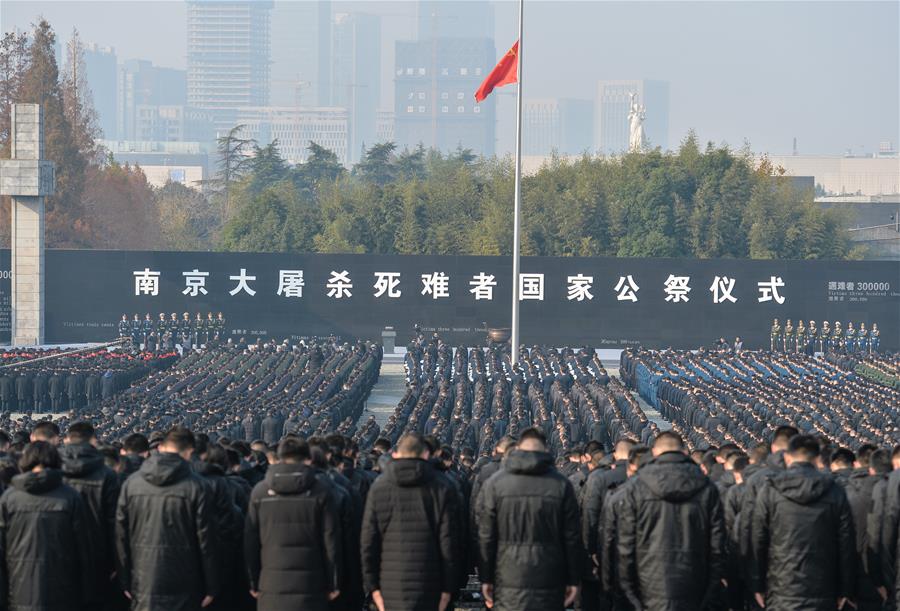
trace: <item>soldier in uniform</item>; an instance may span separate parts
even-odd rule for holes
[[[201,348],[204,344],[202,336],[205,325],[204,326],[204,321],[200,312],[197,312],[194,322],[193,330],[194,336],[194,341],[197,348]]]
[[[788,353],[792,351],[794,339],[794,327],[790,318],[786,322],[784,330],[784,336],[783,340],[784,344],[784,352]]]
[[[131,322],[130,336],[131,336],[133,347],[137,349],[141,349],[142,341],[142,324],[139,315],[135,313]]]
[[[214,336],[215,322],[214,316],[212,312],[209,312],[207,316],[205,330],[205,342],[207,345],[211,345]]]
[[[215,333],[214,338],[216,343],[223,341],[225,333],[225,319],[223,313],[219,312],[215,321]]]
[[[182,318],[180,325],[180,338],[183,352],[188,351],[193,347],[193,342],[192,323],[188,312],[184,312]]]
[[[832,351],[841,351],[844,346],[844,333],[841,327],[840,321],[836,321],[834,327],[832,331]]]
[[[796,335],[795,352],[799,353],[801,352],[805,352],[807,344],[807,330],[805,326],[804,322],[801,318],[798,322],[798,325],[796,329]]]
[[[163,351],[167,350],[168,342],[168,322],[165,314],[160,312],[156,326],[156,330],[158,346],[158,350]]]
[[[146,313],[142,326],[143,342],[145,347],[144,349],[148,351],[155,351],[156,347],[156,340],[154,332],[154,326],[152,318],[150,314]],[[152,341],[152,348],[151,345],[151,339]]]
[[[776,351],[776,346],[779,345],[782,334],[782,330],[778,319],[776,318],[773,322],[770,333],[770,337],[771,351],[774,352]]]
[[[808,337],[807,354],[813,355],[816,351],[818,340],[819,331],[816,324],[816,321],[810,319],[809,324],[808,333]]]
[[[121,319],[118,324],[118,335],[120,339],[130,336],[131,326],[127,314],[123,314]]]
[[[170,338],[169,344],[167,346],[168,350],[174,350],[179,341],[180,331],[180,322],[177,313],[172,312],[169,318],[167,328],[169,332]]]
[[[864,353],[868,351],[869,344],[868,331],[864,322],[861,322],[859,328],[857,332],[857,338],[858,350]]]
[[[820,340],[819,344],[820,352],[826,353],[830,350],[831,344],[831,331],[830,326],[828,321],[823,321],[823,325],[820,332]]]
[[[847,328],[845,332],[845,346],[848,353],[852,353],[856,351],[856,332],[853,325],[852,321],[848,323]]]
[[[870,352],[878,352],[880,341],[880,331],[878,327],[877,323],[873,323],[872,328],[870,332]]]

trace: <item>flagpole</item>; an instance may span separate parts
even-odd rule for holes
[[[518,352],[520,341],[519,301],[520,267],[520,227],[521,205],[521,167],[522,145],[522,111],[523,103],[522,99],[523,81],[523,28],[524,0],[519,0],[518,37],[517,70],[516,148],[515,155],[514,217],[513,236],[513,248],[511,338],[511,364],[516,366],[519,356]]]

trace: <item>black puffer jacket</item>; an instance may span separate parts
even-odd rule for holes
[[[361,541],[363,580],[366,591],[380,590],[387,609],[399,611],[432,611],[437,608],[441,592],[454,592],[457,576],[457,548],[453,539],[458,533],[459,508],[456,502],[456,492],[446,478],[436,473],[432,465],[420,459],[396,459],[387,464],[383,475],[376,480],[369,491],[363,521]]]
[[[215,531],[211,507],[204,484],[188,463],[176,454],[159,453],[144,461],[139,471],[127,480],[122,488],[117,508],[116,525],[117,552],[120,564],[118,572],[122,587],[133,595],[132,611],[196,611],[204,595],[218,593],[218,563],[216,557]]]
[[[800,609],[811,610],[833,610],[839,597],[852,595],[854,590],[856,555],[852,513],[845,493],[832,476],[820,473],[809,463],[797,463],[771,479],[771,484],[761,489],[754,508],[751,540],[755,562],[751,569],[751,591],[766,593],[766,607],[771,611]]]
[[[236,491],[226,476],[224,469],[219,465],[201,461],[193,463],[194,471],[200,476],[207,489],[207,501],[211,508],[211,515],[214,523],[216,554],[218,564],[217,573],[220,577],[223,595],[233,596],[239,581],[246,581],[246,572],[242,559],[242,550],[244,530],[244,513],[238,506],[236,500]],[[224,608],[219,603],[221,599],[216,603],[215,608]],[[242,588],[241,596],[246,592],[246,588]]]
[[[261,611],[278,611],[296,609],[315,611],[328,609],[327,594],[337,589],[341,579],[342,555],[341,525],[335,497],[329,488],[317,480],[313,468],[298,464],[276,464],[269,467],[266,478],[253,489],[244,534],[244,551],[250,574],[251,588],[260,592],[257,608]]]
[[[95,599],[97,594],[93,593],[95,556],[87,524],[88,518],[81,496],[72,488],[63,484],[61,472],[54,470],[18,474],[0,500],[0,608],[21,611],[68,611],[79,607],[79,603]]]
[[[622,484],[627,479],[627,460],[616,461],[611,469],[596,469],[588,475],[583,496],[581,500],[582,532],[585,548],[589,555],[599,555],[599,542],[602,512],[607,493]]]
[[[856,549],[856,571],[857,581],[855,589],[854,600],[859,611],[882,611],[882,600],[870,575],[868,552],[869,546],[867,532],[867,522],[873,503],[873,491],[875,486],[881,478],[877,476],[870,476],[866,468],[854,470],[843,482],[853,517]]]
[[[679,452],[666,452],[655,458],[641,470],[628,488],[619,511],[618,531],[619,575],[623,591],[635,609],[696,611],[709,605],[716,595],[724,574],[725,550],[725,533],[723,513],[717,489],[689,457]]]
[[[88,443],[68,444],[59,450],[63,463],[64,482],[81,494],[87,513],[87,525],[88,535],[94,543],[98,561],[94,564],[95,580],[94,592],[100,597],[106,594],[114,568],[115,532],[115,521],[116,507],[120,486],[117,474],[105,465],[103,458],[95,448]]]
[[[503,462],[503,469],[487,481],[481,491],[478,522],[479,536],[479,565],[482,582],[494,584],[494,609],[498,611],[550,611],[563,609],[565,586],[580,584],[583,559],[578,506],[572,484],[553,467],[553,457],[545,452],[509,451]]]

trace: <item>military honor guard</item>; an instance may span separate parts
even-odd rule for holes
[[[818,339],[818,330],[816,321],[810,319],[807,334],[807,341],[806,352],[812,356],[816,351]]]
[[[859,324],[859,328],[857,331],[857,340],[858,350],[862,352],[868,352],[869,346],[869,342],[868,331],[864,322]]]
[[[782,334],[782,328],[780,324],[778,319],[776,318],[773,322],[770,332],[770,351],[775,352],[781,340]]]
[[[796,329],[796,337],[794,351],[798,353],[805,352],[808,340],[807,335],[807,330],[802,319],[798,321],[798,325]]]
[[[856,332],[852,322],[849,322],[847,328],[845,332],[845,340],[844,344],[847,352],[855,352],[857,347],[856,340]]]
[[[155,351],[156,347],[156,342],[154,330],[154,325],[152,317],[150,313],[146,313],[143,321],[142,322],[142,336],[144,349],[148,351]],[[153,345],[151,348],[151,339],[153,341]]]
[[[784,352],[787,353],[792,351],[794,339],[794,327],[791,319],[787,319],[785,325],[784,329],[783,340]]]
[[[118,327],[118,338],[130,337],[130,332],[131,326],[127,314],[123,314],[122,318],[119,322]]]
[[[828,321],[823,321],[819,336],[819,352],[824,353],[830,350],[831,335],[831,331],[830,326]]]

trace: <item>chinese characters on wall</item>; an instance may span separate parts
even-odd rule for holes
[[[614,283],[595,283],[595,277],[581,273],[566,276],[564,280],[546,279],[544,273],[521,273],[518,280],[519,301],[545,301],[545,287],[550,282],[565,282],[566,300],[577,302],[592,301],[598,291],[607,290],[619,301],[635,303],[641,299],[639,279],[630,274],[619,277]],[[662,286],[656,287],[664,301],[672,304],[685,303],[698,298],[691,283],[698,282],[696,278],[669,274]],[[365,279],[364,286],[371,286],[372,296],[377,299],[400,299],[404,292],[400,289],[401,272],[377,272]],[[440,271],[419,274],[417,281],[420,287],[419,294],[434,300],[449,299],[451,295],[450,274]],[[354,280],[348,270],[333,270],[320,288],[327,298],[338,300],[354,298]],[[303,298],[306,281],[303,270],[279,270],[277,288],[273,291],[277,296],[285,298]],[[467,278],[468,292],[474,301],[493,301],[498,283],[495,275],[482,271]],[[708,287],[712,304],[737,304],[736,281],[733,277],[716,275]],[[756,301],[783,304],[786,298],[781,291],[786,286],[781,277],[774,275],[756,282]],[[161,272],[145,268],[133,272],[135,296],[159,296]],[[228,276],[231,288],[227,291],[230,296],[244,294],[253,297],[260,289],[256,275],[241,267],[238,272]],[[182,273],[184,287],[181,294],[192,297],[209,294],[207,283],[210,272],[194,269]],[[646,287],[641,296],[651,295]]]

